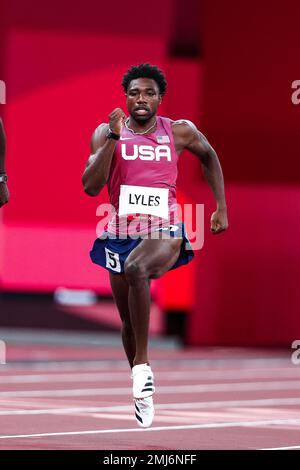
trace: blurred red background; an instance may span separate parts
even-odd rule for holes
[[[159,113],[174,118],[192,119],[207,136],[219,155],[224,171],[229,212],[230,230],[217,237],[209,233],[209,219],[214,207],[212,195],[202,177],[199,162],[187,153],[181,156],[178,192],[180,202],[205,203],[205,245],[192,264],[168,274],[156,283],[153,294],[159,306],[168,312],[185,312],[187,320],[187,344],[287,345],[300,335],[299,301],[300,231],[300,190],[299,129],[300,107],[291,102],[291,82],[300,78],[297,52],[300,36],[299,22],[300,2],[288,1],[284,8],[271,2],[230,2],[230,10],[227,2],[156,0],[145,6],[134,0],[128,4],[117,0],[112,4],[91,0],[79,4],[71,1],[45,3],[36,1],[2,0],[0,26],[0,79],[7,83],[7,103],[0,108],[7,135],[7,166],[12,201],[1,211],[0,240],[0,272],[1,290],[7,292],[52,292],[57,287],[90,288],[103,295],[110,294],[107,272],[91,264],[88,255],[97,226],[96,207],[107,197],[89,198],[82,192],[81,177],[89,152],[89,140],[94,129],[114,107],[126,105],[120,84],[122,75],[131,65],[146,62],[157,64],[166,72],[169,89]]]

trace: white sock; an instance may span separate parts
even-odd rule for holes
[[[139,372],[140,370],[144,370],[145,368],[149,368],[150,370],[150,366],[146,363],[144,364],[140,364],[136,365],[132,368],[132,372],[135,373]]]

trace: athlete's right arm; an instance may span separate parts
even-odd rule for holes
[[[117,141],[113,139],[108,139],[106,135],[109,128],[115,133],[120,135],[121,133],[123,122],[125,118],[125,114],[120,108],[116,108],[109,116],[109,124],[102,123],[94,132],[91,141],[91,153],[82,177],[82,182],[86,193],[91,196],[97,196],[103,188],[107,182],[109,177],[110,169],[113,156]]]

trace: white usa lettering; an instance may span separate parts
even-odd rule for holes
[[[126,160],[135,160],[138,158],[145,161],[151,161],[155,160],[159,162],[162,157],[167,158],[167,161],[171,161],[171,152],[169,146],[165,145],[159,145],[155,147],[146,145],[141,145],[141,146],[134,144],[133,147],[133,151],[130,156],[127,153],[126,144],[121,144],[121,153],[122,157]]]

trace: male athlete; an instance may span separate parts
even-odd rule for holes
[[[1,118],[0,119],[0,207],[1,207],[9,201],[9,194],[7,186],[7,176],[5,170],[5,158],[6,142],[3,124]]]
[[[153,400],[154,380],[148,357],[148,338],[150,303],[150,279],[161,277],[167,271],[189,262],[193,256],[183,224],[178,219],[176,213],[176,186],[178,157],[184,149],[188,149],[198,157],[203,167],[205,176],[213,192],[217,207],[211,218],[211,230],[215,235],[228,228],[227,214],[222,171],[217,155],[204,136],[192,122],[184,120],[174,121],[156,114],[166,90],[166,81],[163,73],[156,66],[141,64],[129,69],[122,80],[129,117],[119,108],[114,109],[109,116],[109,123],[102,123],[96,129],[91,140],[91,152],[82,179],[85,192],[91,196],[97,196],[106,183],[114,213],[103,234],[95,241],[91,254],[92,261],[108,269],[113,294],[122,322],[122,338],[124,347],[132,372],[135,415],[138,425],[145,427],[151,426],[154,414]]]

